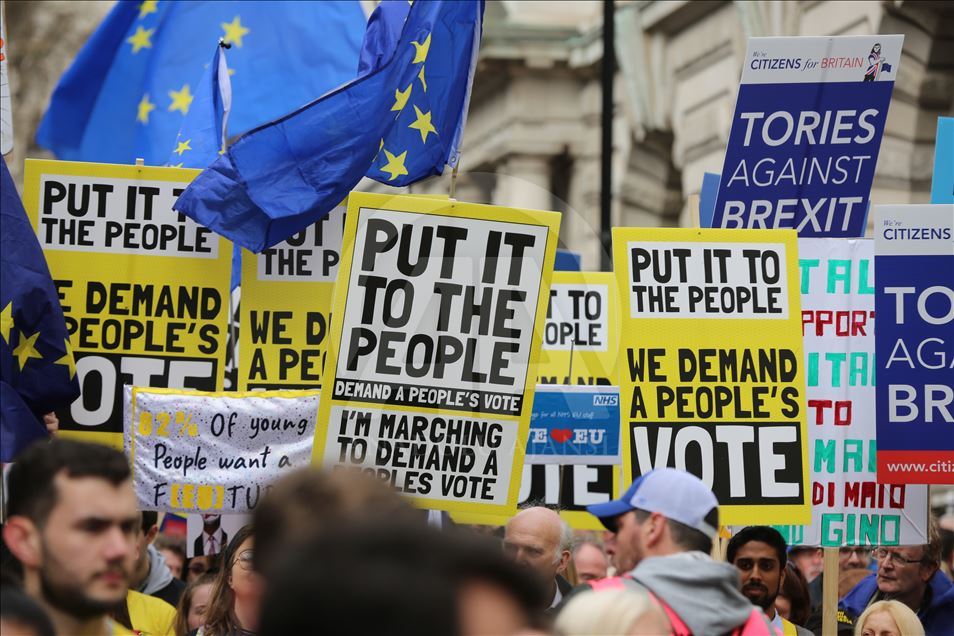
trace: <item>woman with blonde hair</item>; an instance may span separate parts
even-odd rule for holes
[[[628,588],[621,588],[582,594],[571,599],[558,615],[555,625],[555,631],[560,636],[580,636],[594,634],[613,636],[633,636],[670,634],[669,625],[661,610],[653,604],[647,593]]]
[[[874,602],[864,611],[856,622],[854,636],[925,636],[925,631],[916,614],[906,604],[893,600]]]

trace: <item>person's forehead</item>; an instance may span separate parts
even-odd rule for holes
[[[121,521],[138,516],[137,504],[131,481],[127,480],[115,485],[104,479],[96,477],[86,477],[72,478],[62,472],[53,479],[57,490],[57,501],[50,515],[59,514],[74,518],[96,517],[101,518],[111,518]]]
[[[598,562],[605,561],[605,555],[600,549],[593,545],[588,543],[584,543],[578,548],[576,555],[577,560],[587,562]]]
[[[770,558],[778,562],[778,556],[775,548],[768,544],[761,541],[753,540],[740,545],[736,553],[736,559],[743,558]]]
[[[553,543],[559,540],[559,526],[551,523],[537,515],[517,515],[507,526],[505,532],[505,540],[515,543],[520,542]]]

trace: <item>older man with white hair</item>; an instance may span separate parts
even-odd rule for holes
[[[542,507],[532,507],[522,510],[509,521],[506,527],[503,543],[505,551],[519,564],[535,571],[548,585],[547,598],[552,599],[547,610],[555,609],[573,586],[561,575],[566,571],[572,553],[573,541],[572,531],[555,511]]]

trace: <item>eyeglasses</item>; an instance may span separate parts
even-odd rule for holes
[[[253,563],[254,553],[253,549],[248,549],[243,551],[237,556],[236,563],[239,564],[242,569],[249,571],[253,569]]]
[[[871,552],[870,548],[864,547],[843,547],[839,549],[840,554],[847,557],[853,554],[860,558],[867,557]]]
[[[882,547],[873,549],[871,552],[872,557],[879,562],[888,557],[890,557],[891,563],[896,566],[899,567],[905,564],[918,564],[923,563],[924,559],[923,557],[919,559],[909,559],[897,552]]]

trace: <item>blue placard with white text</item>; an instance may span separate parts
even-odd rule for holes
[[[535,393],[525,460],[526,464],[618,464],[620,460],[620,427],[619,388],[614,386],[550,385],[537,385]]]
[[[800,237],[862,237],[865,231],[870,192],[903,41],[902,35],[750,38],[713,217],[713,228],[796,229]]]
[[[875,313],[878,321],[875,333],[877,370],[876,413],[877,439],[877,475],[879,483],[898,484],[954,484],[954,204],[932,205],[883,205],[875,207]]]

